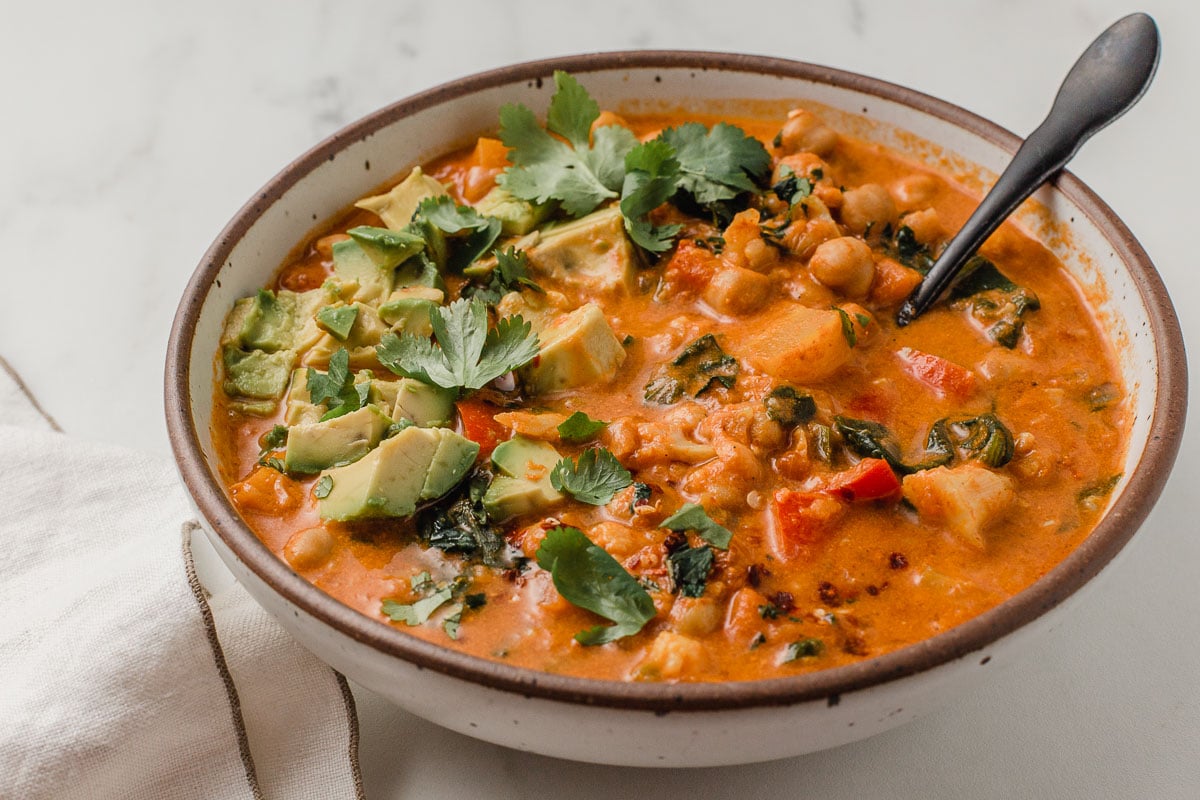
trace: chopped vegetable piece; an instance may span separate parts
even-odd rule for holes
[[[775,387],[764,400],[768,416],[778,422],[786,428],[790,428],[809,421],[816,415],[816,404],[814,399],[809,395],[787,385]]]
[[[824,490],[851,502],[885,500],[898,500],[901,493],[901,484],[895,473],[885,460],[874,458],[865,458],[848,470],[836,474],[822,486]]]
[[[481,502],[482,494],[487,485],[487,473],[479,471],[456,491],[435,505],[424,510],[418,516],[418,530],[424,542],[440,550],[476,559],[487,565],[508,565],[512,559],[507,558],[506,544],[502,535],[492,527]]]
[[[902,347],[896,353],[906,373],[942,396],[962,400],[972,397],[976,390],[975,376],[973,372],[946,359],[908,347]]]
[[[639,632],[656,613],[654,603],[644,588],[615,559],[575,527],[557,527],[547,532],[536,554],[538,565],[550,572],[555,587],[568,602],[599,615],[617,624],[610,626],[598,626],[577,633],[574,638],[585,646],[604,644]]]
[[[604,448],[593,448],[584,451],[576,462],[568,458],[562,459],[551,472],[551,483],[556,490],[569,494],[579,501],[594,505],[604,505],[610,501],[616,492],[631,485],[632,477],[611,452]]]
[[[343,342],[349,337],[351,329],[358,316],[359,308],[355,305],[333,307],[326,307],[317,312],[316,319],[319,326],[330,333],[336,339]]]
[[[510,247],[505,250],[496,250],[496,267],[489,272],[487,284],[469,283],[463,287],[462,296],[478,298],[488,305],[493,306],[507,293],[525,288],[544,294],[544,290],[529,277],[529,262],[526,252]]]
[[[499,410],[487,402],[468,398],[457,402],[456,405],[464,437],[480,444],[480,459],[488,458],[497,445],[507,437],[507,429],[494,419]]]

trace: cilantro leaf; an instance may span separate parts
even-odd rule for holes
[[[262,438],[262,447],[259,454],[258,464],[265,464],[267,458],[270,453],[285,446],[288,436],[288,427],[276,423]]]
[[[715,561],[712,549],[707,545],[695,548],[684,546],[668,554],[668,572],[681,595],[688,597],[701,597],[705,591],[708,575]]]
[[[779,663],[786,663],[806,658],[816,657],[824,653],[824,644],[822,640],[812,637],[805,638],[788,644]]]
[[[781,199],[789,203],[789,208],[794,208],[796,204],[811,194],[814,187],[812,181],[807,177],[798,176],[791,167],[784,165],[781,169],[781,179],[771,187],[775,194]]]
[[[556,588],[563,597],[574,605],[593,612],[615,623],[611,626],[597,626],[577,633],[574,638],[585,646],[603,644],[639,632],[656,614],[654,603],[644,588],[608,553],[574,527],[557,527],[547,532],[536,554],[538,565],[550,572]]]
[[[674,531],[694,531],[703,540],[720,549],[728,549],[732,536],[731,532],[711,519],[701,505],[687,503],[676,512],[661,523],[660,527]]]
[[[488,284],[469,283],[462,288],[462,295],[466,297],[477,297],[488,305],[495,305],[505,294],[525,288],[544,294],[544,290],[529,277],[529,262],[526,252],[511,246],[505,250],[495,250],[496,267],[488,274]]]
[[[649,213],[672,197],[678,189],[680,178],[680,163],[675,157],[671,146],[661,138],[635,146],[625,157],[625,175],[620,206],[626,228],[634,242],[650,252],[662,252],[668,249],[682,226],[677,224],[654,227],[647,217]]]
[[[763,178],[770,166],[770,156],[761,143],[737,127],[721,122],[708,130],[700,123],[690,122],[664,131],[659,136],[674,148],[682,172],[681,187],[700,204],[708,204],[731,199],[744,192],[757,191],[753,179]]]
[[[382,613],[387,616],[393,621],[402,622],[409,626],[416,626],[425,623],[437,609],[452,599],[453,594],[451,586],[444,586],[433,593],[411,604],[403,604],[390,600],[385,599],[382,603]]]
[[[592,419],[584,412],[576,411],[567,418],[564,422],[557,426],[557,430],[562,440],[570,442],[581,442],[589,440],[609,425],[607,422]]]
[[[310,402],[316,405],[336,400],[340,402],[342,395],[350,389],[353,383],[353,378],[349,369],[349,355],[345,348],[341,348],[330,357],[327,372],[322,373],[310,367],[307,371],[306,387],[310,396]]]
[[[554,73],[556,91],[551,100],[547,116],[548,131],[540,126],[532,111],[520,104],[507,104],[500,109],[500,140],[510,149],[509,160],[513,163],[497,179],[498,183],[517,197],[539,203],[558,200],[569,214],[578,217],[587,214],[604,201],[615,198],[623,180],[625,154],[638,143],[631,131],[619,126],[604,126],[590,136],[590,127],[599,115],[599,106],[573,77],[561,70]],[[565,138],[566,143],[552,136],[550,131]],[[594,146],[589,146],[589,138],[594,139]]]
[[[437,342],[405,332],[401,335],[385,334],[376,350],[381,363],[394,373],[446,388],[478,389],[500,376],[526,364],[538,355],[538,340],[530,325],[519,316],[501,318],[494,329],[488,330],[486,305],[477,298],[457,300],[447,307],[437,307],[429,317]]]
[[[632,475],[619,462],[611,452],[603,448],[594,448],[585,451],[579,456],[578,463],[566,457],[557,463],[551,473],[551,483],[556,490],[567,493],[582,502],[594,505],[603,505],[609,502],[616,493],[632,484]]]

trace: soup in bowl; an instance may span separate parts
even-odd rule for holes
[[[189,286],[172,341],[168,415],[182,472],[223,556],[254,596],[309,648],[353,679],[426,717],[481,738],[555,755],[614,763],[694,765],[769,759],[853,740],[901,722],[1018,650],[1127,542],[1164,482],[1181,432],[1183,370],[1177,323],[1152,266],[1116,218],[1078,182],[1065,175],[990,239],[945,300],[915,324],[898,329],[893,317],[1014,145],[1012,137],[962,111],[887,84],[784,61],[660,53],[598,56],[521,66],[457,82],[367,117],[294,163],[233,221]]]

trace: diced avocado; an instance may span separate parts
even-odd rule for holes
[[[338,350],[344,348],[349,352],[351,366],[358,368],[370,367],[376,364],[375,346],[380,342],[382,336],[389,329],[382,321],[374,307],[357,302],[352,305],[357,311],[347,337],[340,341],[333,334],[325,333],[309,348],[304,357],[304,361],[306,365],[323,367],[328,364],[330,357]]]
[[[341,416],[322,422],[296,425],[289,428],[284,465],[288,472],[315,473],[328,468],[349,464],[361,458],[381,441],[392,420],[373,404]]]
[[[451,431],[440,428],[421,428],[413,426],[403,429],[354,463],[326,471],[323,475],[330,477],[332,484],[328,495],[319,501],[320,517],[341,521],[377,517],[401,517],[413,514],[419,503],[438,497],[433,492],[444,486],[447,491],[464,476],[474,459],[474,455],[462,468],[456,479],[453,467],[458,461],[451,457],[456,445],[448,445],[446,459],[438,464],[439,474],[431,482],[429,474],[446,438],[463,440],[457,446],[465,451],[478,446]]]
[[[409,259],[397,268],[394,285],[397,289],[411,287],[423,287],[440,290],[444,293],[446,289],[444,281],[438,269],[438,265],[423,253]]]
[[[291,371],[296,359],[296,353],[288,349],[270,353],[260,350],[244,351],[232,346],[225,346],[223,354],[225,373],[224,390],[229,396],[265,400],[278,400],[287,387]]]
[[[273,414],[278,407],[278,401],[274,400],[255,400],[233,399],[229,405],[230,409],[245,415],[265,417]]]
[[[363,250],[380,269],[387,270],[395,269],[401,263],[424,250],[425,243],[423,237],[412,231],[363,226],[350,229],[347,233],[361,246]]]
[[[429,468],[421,496],[423,500],[435,499],[447,493],[458,484],[474,464],[479,453],[480,445],[455,433],[448,436],[443,436]]]
[[[323,413],[323,409],[311,402],[311,396],[307,388],[307,368],[299,368],[293,370],[287,391],[284,424],[289,427],[309,423],[318,422]]]
[[[375,302],[391,293],[394,282],[394,271],[390,269],[381,269],[356,240],[351,239],[337,242],[332,246],[332,256],[336,277],[342,282],[344,290],[349,288],[348,284],[354,284],[353,298],[363,302]]]
[[[435,179],[424,174],[420,167],[415,167],[404,180],[387,193],[362,199],[354,205],[359,208],[373,212],[381,218],[387,227],[393,230],[401,230],[410,222],[417,207],[423,199],[448,194],[444,186]]]
[[[345,341],[349,335],[358,313],[358,309],[353,305],[347,306],[343,305],[322,307],[316,314],[316,321],[318,326],[340,341]]]
[[[244,318],[239,340],[243,347],[271,352],[287,348],[291,345],[292,332],[296,325],[294,303],[283,301],[272,291],[260,289],[256,295],[250,299],[250,308]]]
[[[476,204],[475,208],[480,214],[497,218],[501,221],[502,232],[507,235],[523,235],[528,233],[547,217],[552,204],[535,204],[517,197],[502,187],[496,186]]]
[[[544,509],[561,501],[563,497],[553,486],[549,476],[561,458],[556,449],[547,443],[516,436],[497,445],[492,455],[492,464],[499,474],[493,480],[482,500],[489,515],[498,521]]]
[[[421,427],[447,427],[452,423],[454,416],[454,401],[457,393],[453,390],[430,385],[418,380],[407,378],[403,378],[398,381],[397,393],[392,415],[393,419],[407,419]]]
[[[427,287],[407,287],[393,291],[387,302],[380,306],[379,315],[383,322],[392,326],[393,331],[397,333],[409,332],[414,335],[428,337],[432,332],[430,316],[434,309],[441,304],[445,294],[440,290]]]
[[[556,318],[539,332],[539,355],[522,373],[525,384],[535,394],[546,393],[611,380],[626,357],[625,350],[599,307],[592,302]]]
[[[625,233],[623,220],[619,207],[613,206],[569,223],[543,230],[538,244],[526,250],[530,264],[534,271],[588,290],[601,291],[633,292],[636,288],[636,265],[634,251]]]

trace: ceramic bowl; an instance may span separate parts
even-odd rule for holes
[[[1044,578],[998,607],[929,640],[870,660],[813,674],[751,682],[685,684],[599,681],[535,672],[443,649],[358,613],[315,588],[262,545],[238,515],[217,477],[210,432],[216,351],[223,318],[235,300],[266,284],[294,247],[317,227],[389,178],[495,128],[499,106],[515,100],[543,113],[553,90],[552,70],[567,69],[607,108],[781,109],[802,100],[844,132],[888,145],[983,189],[1018,147],[1018,137],[960,108],[885,82],[818,66],[769,58],[690,52],[634,52],[589,55],[522,64],[457,80],[389,106],[341,130],[290,164],[241,209],[207,252],[186,289],[173,327],[166,366],[166,419],[180,471],[217,551],[240,582],[299,642],[349,678],[420,716],[462,733],[515,748],[590,762],[646,766],[709,766],[790,757],[860,739],[914,718],[1035,648],[1055,646],[1043,636],[1130,541],[1162,489],[1179,446],[1186,404],[1186,370],[1179,324],[1164,287],[1144,251],[1115,214],[1075,177],[1064,173],[1019,211],[1025,227],[1057,253],[1095,304],[1118,349],[1134,418],[1123,478],[1094,534]]]

